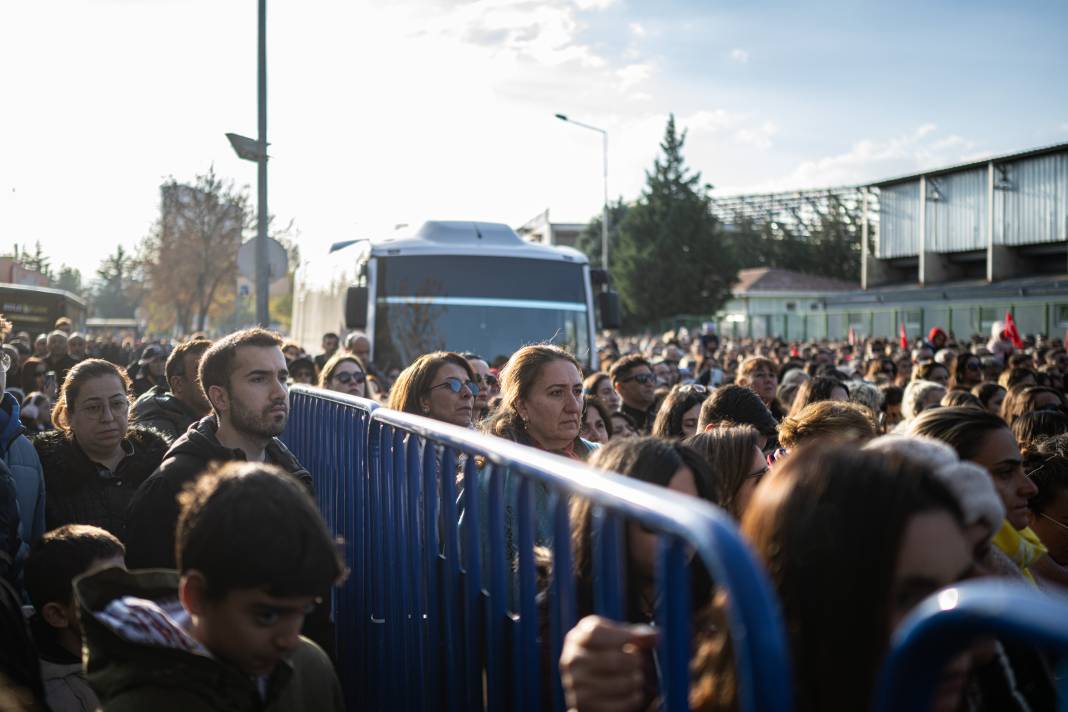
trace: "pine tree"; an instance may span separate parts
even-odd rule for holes
[[[646,186],[636,204],[629,208],[620,226],[614,252],[610,250],[610,269],[613,280],[620,293],[626,327],[635,328],[678,314],[713,314],[729,297],[730,289],[737,276],[737,263],[719,224],[710,211],[706,189],[699,172],[691,172],[682,155],[687,132],[678,133],[672,114],[668,120],[658,156],[651,171],[646,171]]]

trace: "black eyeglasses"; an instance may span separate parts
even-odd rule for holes
[[[353,381],[357,384],[364,384],[366,381],[366,375],[362,373],[342,372],[340,373],[336,373],[331,377],[335,380],[343,384],[348,384]]]
[[[479,386],[471,380],[463,381],[456,377],[447,377],[443,383],[431,387],[427,390],[430,391],[440,388],[448,388],[453,394],[459,394],[464,386],[469,390],[472,396],[477,396],[480,391]]]
[[[644,373],[622,379],[621,382],[636,381],[640,384],[646,384],[655,382],[656,378],[654,374],[648,373]]]

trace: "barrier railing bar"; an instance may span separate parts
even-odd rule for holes
[[[1005,641],[1016,641],[1062,656],[1068,653],[1068,621],[1064,599],[1040,591],[1026,584],[987,579],[962,583],[955,587],[943,589],[921,602],[897,628],[891,642],[891,649],[882,671],[874,708],[880,712],[928,708],[942,671],[952,657],[969,647],[977,636],[994,636]],[[1066,709],[1063,695],[1060,699],[1061,710]]]
[[[656,617],[658,626],[662,632],[658,641],[659,668],[663,677],[662,691],[665,698],[665,709],[671,712],[688,712],[688,705],[690,646],[670,645],[669,641],[688,640],[691,635],[691,611],[690,580],[685,543],[678,539],[660,537],[659,548],[656,598]]]
[[[537,585],[534,556],[533,516],[533,481],[521,478],[518,488],[516,505],[517,519],[517,531],[516,536],[519,555],[519,623],[515,643],[517,650],[515,656],[515,709],[521,711],[540,712],[542,691],[541,660],[537,647],[538,619],[536,604]]]
[[[463,660],[463,656],[456,654],[461,648],[463,630],[454,630],[450,613],[456,610],[457,600],[461,595],[458,544],[458,533],[457,510],[455,496],[456,452],[451,446],[442,447],[439,455],[442,526],[444,540],[443,581],[441,601],[443,610],[439,615],[444,627],[444,644],[442,652],[445,660],[445,684],[446,698],[452,710],[460,699],[467,699]]]
[[[427,643],[427,697],[426,710],[433,710],[440,706],[442,649],[440,635],[442,620],[438,607],[441,597],[441,572],[442,560],[439,538],[438,494],[436,448],[431,441],[423,441],[422,469],[423,487],[423,517],[421,523],[426,552],[424,562],[427,580],[426,597],[422,607],[425,615],[424,627]]]
[[[474,457],[466,457],[463,470],[463,500],[466,513],[462,524],[464,539],[462,562],[465,629],[465,664],[467,680],[466,710],[480,710],[484,707],[482,677],[482,623],[483,618],[480,554],[480,532],[478,470]]]
[[[489,597],[486,620],[488,647],[486,654],[489,704],[490,710],[501,710],[506,708],[509,697],[509,683],[512,673],[503,662],[506,658],[505,642],[507,633],[506,628],[510,620],[508,613],[508,591],[506,587],[504,531],[503,471],[492,465],[489,469],[488,515],[489,561]]]
[[[392,472],[387,484],[390,489],[389,504],[391,511],[393,538],[390,558],[392,591],[390,597],[391,616],[386,624],[394,629],[391,637],[396,645],[391,662],[397,662],[397,699],[402,700],[402,709],[413,709],[415,700],[413,687],[405,677],[413,649],[409,647],[410,635],[408,616],[411,609],[410,593],[412,584],[408,581],[408,570],[403,564],[410,554],[408,550],[410,542],[409,531],[406,517],[407,485],[405,433],[402,429],[393,429],[391,438],[392,462]]]
[[[425,626],[423,617],[425,593],[421,565],[429,556],[423,541],[424,531],[420,521],[420,493],[421,457],[419,437],[409,436],[406,443],[406,498],[408,527],[406,541],[409,555],[407,575],[412,583],[412,596],[406,607],[407,618],[406,622],[416,675],[417,688],[413,709],[425,709],[427,701],[425,695],[427,686],[426,673],[426,649],[424,636]]]
[[[602,507],[594,507],[593,557],[594,571],[595,607],[599,614],[617,620],[624,620],[626,615],[623,591],[625,587],[625,568],[622,549],[622,521]]]
[[[574,576],[572,561],[572,545],[568,497],[554,492],[550,498],[550,508],[553,520],[553,540],[552,544],[553,558],[551,609],[551,642],[552,660],[559,660],[561,654],[564,635],[576,624],[576,610]],[[559,674],[552,674],[555,709],[561,712],[566,708]]]

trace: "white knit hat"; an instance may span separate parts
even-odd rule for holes
[[[985,468],[971,462],[960,461],[955,451],[947,444],[929,437],[891,434],[879,437],[865,444],[864,449],[897,455],[932,468],[937,477],[944,483],[957,498],[963,512],[966,526],[978,523],[985,525],[989,530],[988,538],[992,537],[1001,526],[1005,515],[1004,507],[993,484],[991,476]]]

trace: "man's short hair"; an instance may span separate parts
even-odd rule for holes
[[[234,363],[238,349],[245,346],[266,347],[281,347],[283,339],[275,333],[259,327],[255,327],[233,333],[218,340],[205,351],[199,366],[199,378],[205,394],[209,392],[210,387],[219,386],[229,391],[230,377],[234,369]]]
[[[322,339],[324,341],[328,339],[340,340],[338,334],[333,332],[327,332],[323,334]]]
[[[268,464],[235,462],[213,467],[179,496],[180,510],[176,535],[176,562],[180,574],[195,570],[204,575],[206,595],[213,600],[220,600],[233,590],[260,589],[275,597],[324,595],[345,576],[345,566],[339,554],[339,545],[330,535],[312,499],[298,482],[279,468]]]
[[[72,580],[87,570],[97,560],[125,557],[124,545],[111,533],[99,527],[77,524],[70,524],[45,533],[31,548],[25,563],[25,588],[34,607],[39,611],[48,603],[70,603],[72,596]]]
[[[206,339],[196,339],[183,342],[174,347],[167,359],[165,365],[165,375],[169,390],[173,390],[172,378],[179,376],[183,377],[188,376],[185,372],[185,362],[184,357],[189,354],[200,355],[213,345],[211,341]]]
[[[639,354],[630,354],[621,358],[614,363],[610,369],[609,374],[613,384],[619,383],[629,377],[632,371],[641,366],[645,366],[652,369],[652,367],[648,360]]]

